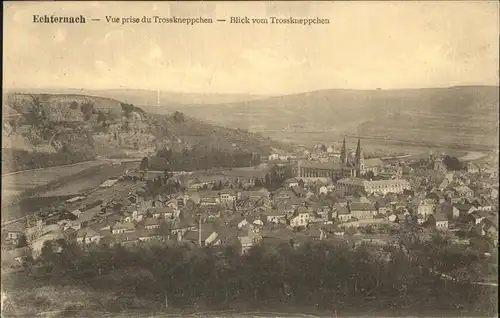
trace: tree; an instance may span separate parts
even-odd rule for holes
[[[370,171],[366,172],[364,176],[366,178],[364,179],[370,180],[374,178],[375,176],[373,172],[374,171]]]
[[[144,170],[148,169],[149,165],[149,159],[148,157],[144,157],[141,161],[140,168],[140,170]]]
[[[94,107],[93,103],[90,103],[88,102],[81,105],[81,112],[82,112],[84,116],[84,120],[87,121],[91,119],[93,113]]]
[[[167,220],[162,220],[160,224],[159,230],[159,234],[164,237],[166,237],[170,236],[171,232],[171,223],[166,221]]]
[[[28,246],[28,244],[26,236],[24,234],[20,236],[17,243],[17,248],[20,248]]]
[[[443,160],[443,164],[445,165],[448,170],[452,170],[454,171],[463,169],[463,164],[457,159],[459,158],[448,156],[447,154]]]

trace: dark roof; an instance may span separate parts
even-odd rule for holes
[[[149,218],[145,220],[144,223],[145,226],[150,225],[159,225],[160,223],[160,221],[158,219],[154,218]]]
[[[337,214],[340,215],[347,215],[351,214],[349,210],[346,207],[340,206],[337,209]]]
[[[454,207],[460,211],[469,211],[472,206],[473,205],[467,204],[454,204],[453,207]]]
[[[370,203],[364,203],[361,202],[357,203],[352,203],[350,206],[350,210],[353,211],[370,211],[374,209],[373,205]]]
[[[101,236],[96,231],[89,227],[87,227],[78,230],[76,235],[78,236],[76,237],[90,237]]]
[[[435,221],[437,222],[444,221],[448,221],[448,220],[445,214],[441,213],[437,213],[433,215]]]
[[[152,214],[157,214],[157,213],[161,214],[168,213],[174,213],[173,209],[169,207],[153,207],[148,209],[148,212]]]

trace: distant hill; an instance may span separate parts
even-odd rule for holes
[[[98,96],[118,100],[122,102],[142,106],[158,106],[158,92],[154,90],[130,89],[109,89],[97,90],[75,89],[45,89],[17,89],[16,92],[36,94],[72,94]],[[183,93],[164,91],[159,91],[159,98],[160,105],[168,105],[169,107],[186,104],[205,105],[240,102],[261,99],[269,97],[262,95],[228,94],[209,94]]]
[[[208,124],[198,119],[186,116],[180,112],[173,112],[168,115],[151,114],[138,107],[110,98],[76,94],[43,94],[9,93],[4,97],[3,108],[4,112],[2,133],[3,173],[10,171],[59,165],[93,159],[97,157],[143,157],[154,153],[160,149],[169,149],[178,150],[195,147],[215,147],[229,151],[236,150],[266,154],[273,148],[282,148],[287,146],[260,135],[243,130],[226,128]]]
[[[463,86],[461,87],[393,90],[327,90],[248,101],[206,106],[202,105],[175,105],[185,114],[230,127],[239,127],[261,132],[269,136],[275,136],[274,131],[285,131],[290,136],[301,133],[330,132],[332,136],[340,136],[345,133],[358,134],[366,136],[376,136],[391,139],[415,140],[445,144],[465,143],[488,147],[497,145],[498,141],[494,138],[498,133],[499,87],[479,86]],[[166,110],[149,107],[149,111],[161,113]]]

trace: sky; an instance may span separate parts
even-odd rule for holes
[[[286,94],[324,89],[386,89],[440,87],[459,85],[498,85],[499,53],[499,4],[495,1],[391,2],[300,2],[290,3],[246,2],[178,3],[156,2],[46,2],[42,3],[4,2],[3,73],[4,88],[142,89],[192,93],[261,94]],[[201,16],[214,19],[214,24],[115,24],[106,22],[106,15],[119,17],[168,16],[184,17]],[[329,19],[330,23],[312,26],[277,24],[233,24],[215,21],[233,16],[315,18]],[[58,16],[86,16],[88,24],[33,24],[33,14],[54,14]],[[89,21],[92,17],[102,21]]]

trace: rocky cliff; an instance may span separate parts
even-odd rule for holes
[[[4,172],[64,164],[93,159],[97,157],[143,157],[165,148],[178,149],[193,147],[216,147],[229,150],[238,149],[264,154],[269,152],[272,147],[279,148],[284,146],[259,135],[240,130],[213,126],[186,116],[178,111],[168,115],[149,114],[140,108],[113,99],[83,95],[70,95],[9,93],[4,96],[2,143]]]

